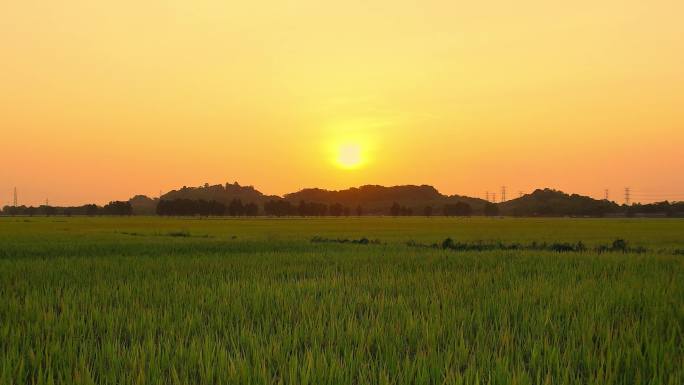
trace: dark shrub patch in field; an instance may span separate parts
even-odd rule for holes
[[[150,236],[154,237],[161,236],[177,237],[188,238],[192,237],[193,238],[212,238],[214,237],[207,234],[199,235],[193,235],[189,232],[184,230],[180,230],[178,231],[174,231],[166,233],[150,233],[144,234],[146,233],[130,232],[117,232],[120,234],[132,236],[136,236],[145,237]],[[234,235],[232,239],[236,238]]]
[[[326,238],[318,236],[314,236],[311,240],[312,243],[342,243],[359,244],[363,245],[374,244],[381,244],[381,241],[377,239],[373,240],[370,240],[364,237],[359,239],[352,239],[352,240],[345,238],[344,239],[340,238],[334,239]]]
[[[416,242],[412,240],[410,240],[406,242],[406,246],[410,247],[425,248],[434,248],[436,249],[442,247],[436,243],[430,244],[424,244]]]
[[[621,239],[617,239],[612,243],[611,250],[614,251],[620,251],[625,252],[628,250],[627,243],[625,240]]]
[[[647,249],[640,247],[633,248],[628,246],[628,242],[622,239],[617,239],[609,246],[603,245],[595,248],[595,251],[599,253],[610,252],[635,253],[642,253],[647,251]]]
[[[486,243],[481,241],[471,242],[457,242],[450,238],[446,238],[439,246],[437,243],[429,244],[424,244],[413,241],[409,241],[405,244],[410,247],[429,248],[439,248],[458,251],[479,251],[502,250],[527,250],[550,251],[561,253],[566,252],[584,252],[589,250],[582,241],[575,243],[560,242],[548,243],[544,242],[540,243],[534,242],[527,244],[514,243],[492,242]],[[606,252],[641,253],[648,251],[644,247],[630,248],[625,240],[617,239],[609,246],[601,245],[592,250],[599,253]]]
[[[187,231],[174,231],[172,232],[168,232],[167,235],[173,237],[189,237],[192,235]]]
[[[548,248],[549,250],[557,252],[577,252],[586,251],[586,248],[581,241],[575,244],[565,243],[554,243],[549,245]]]
[[[132,236],[145,236],[145,234],[143,234],[135,232],[120,232],[120,234]]]

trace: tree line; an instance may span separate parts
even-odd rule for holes
[[[75,215],[88,216],[106,215],[117,216],[129,216],[133,214],[133,210],[130,202],[124,201],[112,201],[102,207],[95,204],[88,204],[80,206],[71,206],[63,207],[46,205],[34,206],[4,206],[1,212],[5,215],[16,216],[56,216],[54,215],[69,216]]]
[[[473,216],[474,211],[471,205],[465,202],[458,202],[451,204],[446,204],[442,207],[441,214],[448,217],[457,216]],[[390,215],[395,216],[409,216],[414,215],[413,209],[403,206],[396,202],[394,202],[389,211]],[[493,203],[489,202],[485,204],[485,205],[482,213],[486,216],[494,216],[499,215],[499,206]],[[435,208],[430,205],[426,205],[422,212],[424,216],[429,217],[433,216],[436,212]]]
[[[260,215],[259,207],[255,202],[244,203],[239,199],[233,199],[228,205],[214,200],[172,199],[174,200],[160,200],[156,207],[156,214],[162,216],[231,216],[235,217]],[[6,215],[41,216],[63,215],[68,216],[74,215],[95,216],[103,215],[118,216],[129,216],[133,214],[133,209],[130,202],[122,201],[113,201],[103,206],[92,204],[69,207],[59,207],[43,205],[38,207],[28,206],[5,206],[1,212]],[[328,204],[302,201],[296,205],[284,200],[271,200],[264,203],[263,208],[263,215],[280,217],[289,216],[300,216],[304,217],[319,216],[333,216],[337,217],[354,215],[361,216],[365,214],[364,208],[360,205],[353,209],[339,203]],[[442,213],[446,216],[472,216],[472,209],[469,204],[462,202],[448,204],[443,207]],[[395,202],[386,212],[393,216],[410,216],[415,215],[413,209]],[[426,217],[432,216],[434,212],[432,206],[425,206],[423,213]],[[496,205],[490,204],[496,209]]]
[[[162,200],[158,203],[156,211],[158,215],[167,216],[190,216],[194,215],[207,216],[255,216],[260,214],[258,206],[254,203],[245,204],[236,198],[228,205],[215,201],[180,199],[173,200]],[[262,215],[275,217],[298,216],[304,217],[331,216],[337,217],[346,216],[363,216],[365,212],[361,204],[354,208],[338,203],[327,204],[323,203],[300,201],[298,205],[285,200],[269,200],[263,204]],[[472,209],[469,204],[462,202],[444,205],[443,214],[449,216],[472,216]],[[388,209],[387,214],[394,216],[410,216],[415,214],[413,209],[395,202]],[[426,206],[423,214],[430,217],[433,212],[432,206]]]
[[[192,216],[196,215],[205,216],[255,216],[259,214],[258,206],[254,203],[249,203],[245,204],[239,199],[232,200],[228,205],[214,200],[206,201],[207,200],[175,199],[173,200],[162,200],[158,202],[156,210],[157,215],[166,216]]]
[[[665,201],[648,204],[638,204],[617,206],[610,210],[596,203],[589,210],[588,205],[571,208],[569,202],[526,202],[512,208],[503,206],[503,213],[499,204],[489,202],[475,210],[470,204],[463,202],[448,203],[441,206],[430,205],[411,207],[395,202],[384,210],[384,215],[405,216],[422,215],[428,217],[435,215],[441,215],[449,217],[478,215],[493,216],[501,215],[526,216],[603,216],[607,214],[620,214],[629,217],[644,215],[653,216],[684,217],[684,202],[669,202]],[[313,217],[318,216],[361,216],[369,213],[360,205],[351,207],[338,203],[329,204],[303,201],[293,205],[290,201],[273,199],[264,203],[262,209],[254,202],[245,203],[238,199],[234,199],[228,204],[213,200],[175,199],[158,201],[155,213],[162,216],[255,216],[260,215],[280,217],[287,216]],[[103,206],[93,204],[63,207],[46,205],[36,206],[4,206],[1,213],[10,216],[52,216],[56,215],[67,216],[77,215],[86,216],[128,216],[134,214],[134,208],[129,201],[113,201]]]
[[[684,202],[672,202],[665,201],[649,204],[640,204],[638,203],[626,206],[626,217],[633,217],[641,214],[648,215],[656,215],[660,214],[669,217],[681,216],[684,215]]]
[[[300,216],[304,217],[315,216],[326,216],[326,215],[339,217],[342,216],[349,216],[353,214],[360,216],[363,215],[363,209],[359,206],[354,210],[347,206],[337,203],[329,204],[312,202],[300,201],[299,204],[295,205],[288,201],[282,200],[270,200],[264,204],[264,215],[280,217],[287,216]]]

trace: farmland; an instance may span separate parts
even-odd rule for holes
[[[384,218],[380,217],[252,219],[188,218],[0,217],[0,384],[121,384],[639,384],[684,384],[684,219],[614,219]],[[557,253],[552,245],[578,245],[581,249]],[[615,240],[624,240],[627,246],[614,249]]]

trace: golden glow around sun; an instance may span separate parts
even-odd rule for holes
[[[339,146],[337,154],[336,163],[341,167],[347,169],[351,169],[356,168],[362,165],[364,161],[362,150],[361,146],[356,143],[346,143]]]

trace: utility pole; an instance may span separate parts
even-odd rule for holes
[[[13,206],[15,207],[19,206],[18,205],[17,188],[15,187],[14,186],[13,195]]]
[[[505,202],[506,200],[506,186],[502,186],[501,189],[501,202]]]
[[[625,204],[628,205],[630,204],[630,187],[625,187],[625,196],[624,201],[625,199]]]

